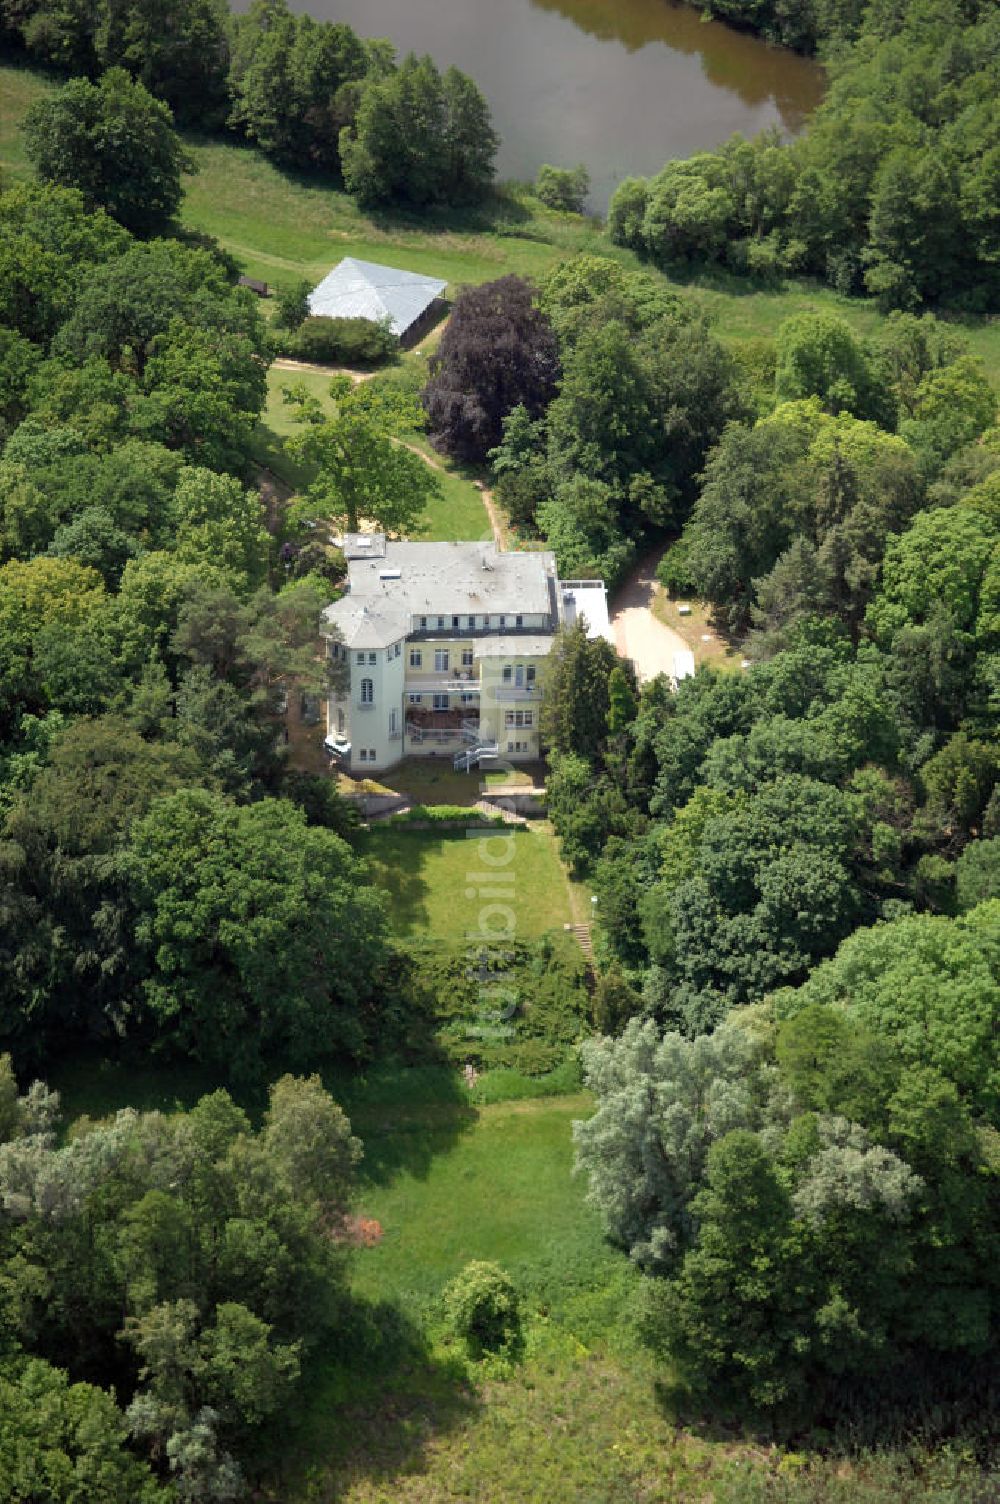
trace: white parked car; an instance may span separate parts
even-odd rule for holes
[[[330,734],[324,740],[324,748],[332,757],[344,759],[349,757],[351,749],[351,741],[339,734]]]

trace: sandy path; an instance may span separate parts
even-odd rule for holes
[[[633,570],[611,603],[610,617],[616,647],[620,655],[629,657],[635,665],[640,681],[648,681],[661,672],[676,680],[693,675],[695,671],[693,652],[679,635],[655,617],[651,608],[656,585],[655,568],[660,556],[659,551],[642,560]]]

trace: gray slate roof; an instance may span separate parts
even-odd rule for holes
[[[308,297],[308,304],[311,315],[338,318],[356,317],[377,322],[388,317],[393,332],[401,337],[446,287],[446,281],[383,265],[347,257],[328,273]]]
[[[339,638],[348,649],[373,649],[384,648],[404,638],[409,630],[409,614],[388,603],[377,602],[372,605],[346,596],[326,609],[323,614],[324,620],[337,629]]]
[[[412,617],[428,616],[428,630],[436,630],[436,617],[458,615],[543,615],[552,618],[556,561],[552,552],[508,553],[498,551],[494,542],[417,542],[386,540],[383,553],[361,558],[355,550],[349,560],[349,593],[326,609],[323,619],[338,631],[346,645],[360,648],[386,646],[410,632]]]

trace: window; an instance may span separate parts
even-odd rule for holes
[[[368,653],[368,664],[374,666],[377,662],[377,653],[373,651]]]
[[[433,696],[433,707],[434,711],[447,711],[449,708],[449,698],[447,693],[435,693]]]
[[[452,629],[459,629],[460,625],[460,617],[457,615],[453,615],[451,619]]]
[[[536,667],[533,665],[528,665],[526,671],[526,681],[529,686],[533,686],[536,678]]]
[[[437,616],[437,627],[439,630],[443,630],[445,626],[445,618],[442,616]]]
[[[359,748],[359,758],[361,762],[368,762],[368,749],[364,748]],[[510,745],[507,750],[511,750]]]
[[[506,616],[502,614],[499,617],[499,625],[502,630],[506,625]]]
[[[523,625],[523,615],[517,614],[515,620],[515,624],[517,628],[521,628]]]
[[[450,663],[449,650],[445,649],[435,650],[435,659],[434,666],[436,672],[448,672]]]
[[[533,711],[505,711],[505,728],[526,728],[530,729],[533,725]]]
[[[460,700],[463,705],[474,704],[477,702],[478,696],[472,693],[464,692],[460,696]]]
[[[398,730],[398,710],[392,709],[389,716],[389,733],[390,737],[395,737]]]
[[[461,658],[462,668],[472,668],[474,661],[474,656],[472,648],[463,648]]]
[[[358,652],[356,655],[356,663],[362,666],[365,662],[365,654],[362,652]]]
[[[345,717],[343,709],[339,709],[337,713],[337,728],[338,734],[343,734],[345,730]]]
[[[471,630],[475,630],[476,624],[476,616],[471,614],[468,618],[468,628]]]
[[[507,741],[507,751],[517,753],[529,751],[528,743],[524,741]]]
[[[369,678],[365,678],[361,680],[360,692],[362,705],[370,705],[374,703],[374,690],[373,681]]]
[[[425,630],[427,627],[428,618],[425,616],[420,616],[419,621],[420,627]]]
[[[418,705],[422,703],[423,696],[419,693],[409,693],[408,698],[408,702],[412,705]]]
[[[483,625],[485,629],[489,629],[491,619],[489,615],[485,615],[483,619]]]
[[[505,664],[503,668],[502,674],[503,684],[511,684],[513,670],[511,665]]]
[[[397,642],[394,646],[393,650],[393,654],[394,658],[399,658],[401,654],[401,643]]]
[[[409,664],[411,668],[422,668],[422,651],[419,649],[411,649],[409,656]]]

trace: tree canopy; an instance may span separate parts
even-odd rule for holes
[[[43,180],[80,190],[91,207],[102,207],[115,219],[134,233],[151,234],[165,229],[174,218],[182,197],[182,173],[194,169],[173,127],[170,109],[120,67],[106,71],[96,85],[79,77],[31,108],[24,125],[27,156]]]

